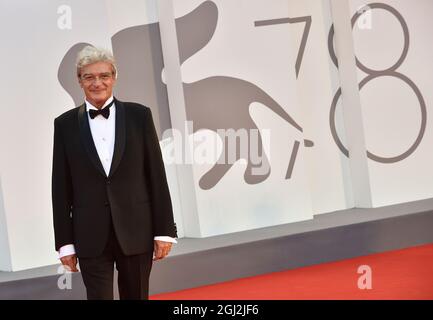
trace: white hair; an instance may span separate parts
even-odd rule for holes
[[[89,45],[85,47],[78,53],[76,62],[77,72],[77,76],[80,77],[81,75],[81,68],[94,63],[99,62],[107,62],[112,65],[113,71],[115,78],[117,78],[117,69],[115,60],[111,52],[107,50],[102,48],[97,48]]]

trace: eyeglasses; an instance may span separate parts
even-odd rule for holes
[[[102,82],[106,82],[112,79],[113,75],[113,73],[103,73],[98,76],[90,74],[86,74],[81,77],[81,80],[87,84],[91,84],[96,82],[99,78]]]

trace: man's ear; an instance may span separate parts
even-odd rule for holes
[[[112,86],[114,87],[116,85],[117,81],[117,73],[115,73],[112,78]]]

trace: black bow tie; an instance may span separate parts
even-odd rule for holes
[[[109,109],[114,102],[114,98],[113,101],[107,105],[107,106],[102,109],[97,110],[91,109],[89,111],[89,115],[91,119],[94,119],[96,116],[101,115],[105,118],[108,119],[108,118],[110,114],[110,109]]]

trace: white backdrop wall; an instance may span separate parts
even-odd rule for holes
[[[3,100],[0,109],[0,270],[18,270],[56,263],[52,226],[50,189],[53,121],[56,116],[82,102],[82,96],[75,83],[72,60],[76,51],[86,43],[111,48],[119,61],[119,82],[115,93],[120,99],[136,101],[151,106],[160,138],[171,127],[180,128],[185,120],[192,120],[194,129],[188,136],[196,150],[215,154],[214,162],[183,167],[167,162],[166,167],[180,237],[202,237],[310,219],[317,214],[353,207],[354,201],[349,158],[335,140],[336,135],[348,149],[343,113],[350,112],[350,105],[337,104],[334,137],[330,117],[332,101],[340,87],[339,72],[329,51],[328,37],[334,18],[329,0],[276,0],[270,1],[250,0],[161,0],[159,9],[156,0],[35,1],[25,0],[1,0],[0,5],[0,25],[4,49],[0,51],[0,59],[4,62],[0,84]],[[367,150],[384,158],[398,156],[415,142],[424,118],[425,130],[413,153],[398,161],[385,163],[371,157],[366,159],[373,207],[432,197],[431,143],[432,135],[429,112],[433,98],[429,78],[432,70],[429,16],[433,13],[432,1],[384,0],[380,2],[397,10],[408,26],[410,41],[407,57],[395,71],[404,75],[404,81],[392,75],[382,75],[368,82],[359,93]],[[372,29],[364,28],[368,21],[368,13],[361,17],[362,27],[355,25],[352,38],[356,56],[371,69],[389,68],[399,57],[405,42],[399,21],[386,9],[372,8]],[[249,157],[242,157],[230,167],[222,166],[212,169],[224,145],[216,129],[259,129],[264,138],[270,133],[269,143],[263,138],[263,146],[270,169],[269,174],[251,175],[247,169]],[[166,161],[172,156],[173,139],[161,141]],[[365,1],[343,0],[351,4],[347,16],[352,16]],[[425,103],[424,117],[417,96],[407,83],[415,84]],[[166,82],[170,93],[175,86],[183,92],[168,96]],[[358,68],[357,76],[360,82],[368,75]],[[190,171],[191,181],[185,178],[185,169]],[[160,38],[159,24],[164,29],[164,37]],[[68,14],[72,25],[67,28]],[[164,72],[164,64],[171,69]]]
[[[330,105],[334,95],[340,86],[338,70],[333,67],[328,48],[328,36],[333,20],[330,2],[326,0],[308,0],[304,1],[289,1],[289,7],[290,17],[311,17],[311,27],[306,44],[302,62],[297,81],[297,91],[302,108],[305,122],[304,136],[314,142],[314,146],[305,149],[309,180],[309,188],[312,198],[313,214],[320,214],[352,207],[354,206],[349,165],[348,159],[340,152],[332,138],[330,127]],[[299,48],[302,37],[303,25],[292,24],[291,30],[297,40],[292,44],[295,49]],[[342,139],[345,140],[345,132],[342,117],[342,110],[338,109],[336,117],[338,126],[341,130]]]
[[[366,82],[360,91],[367,150],[373,154],[368,161],[373,206],[381,206],[433,197],[433,154],[432,150],[433,140],[431,109],[433,101],[432,81],[433,65],[432,54],[433,48],[431,32],[433,25],[431,17],[433,10],[433,2],[429,0],[408,1],[402,0],[384,0],[377,4],[370,4],[372,11],[356,24],[353,30],[355,53],[364,70],[358,66],[357,71],[359,83]],[[352,15],[370,2],[366,1],[350,0]],[[373,70],[366,73],[365,68]],[[372,76],[368,79],[370,72]]]
[[[181,59],[181,72],[184,90],[187,119],[194,122],[194,126],[198,131],[194,135],[204,135],[219,142],[218,153],[223,151],[222,139],[216,135],[215,129],[255,130],[269,130],[271,141],[270,145],[263,144],[270,163],[270,173],[269,177],[248,178],[247,157],[242,157],[227,170],[214,168],[214,164],[194,164],[193,169],[197,202],[198,221],[189,221],[184,223],[198,223],[200,232],[193,236],[207,236],[303,220],[312,218],[311,197],[305,168],[304,149],[299,149],[291,179],[285,178],[295,141],[303,142],[303,133],[276,113],[280,107],[299,125],[303,125],[303,115],[296,90],[296,79],[293,71],[296,54],[291,45],[292,41],[289,26],[269,30],[255,26],[255,21],[281,17],[281,13],[289,12],[288,1],[274,1],[272,6],[264,6],[262,1],[229,1],[174,1],[174,14],[177,19],[190,20],[191,29],[200,28],[212,30],[207,35],[206,43],[198,41],[198,37],[187,30],[181,22],[176,25]],[[207,148],[216,149],[210,142]],[[186,56],[183,51],[188,52],[191,56]]]

